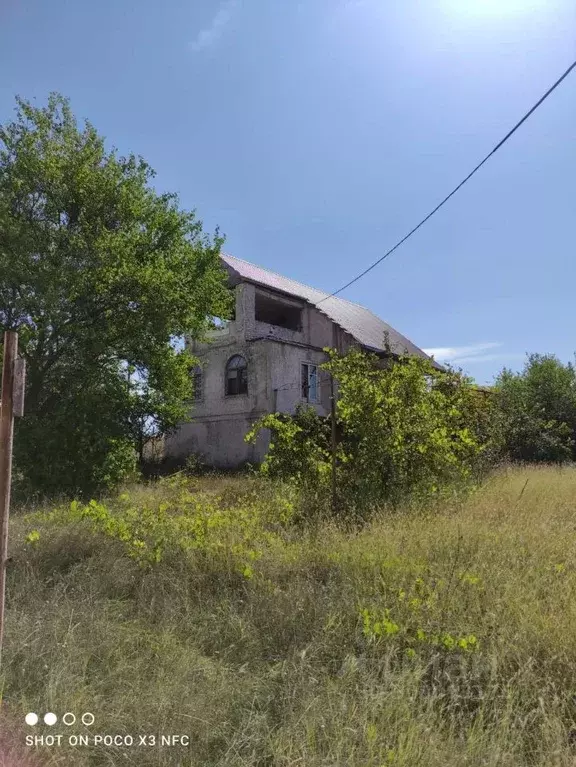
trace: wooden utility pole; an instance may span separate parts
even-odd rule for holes
[[[4,338],[2,381],[0,407],[0,654],[1,654],[4,629],[4,617],[6,570],[8,547],[8,528],[11,486],[14,416],[23,416],[25,373],[25,367],[24,360],[17,357],[18,341],[18,334],[13,331],[5,331]]]
[[[331,467],[331,481],[332,511],[334,513],[336,512],[337,500],[336,467],[337,441],[336,426],[336,406],[334,380],[333,375],[330,376],[331,392],[331,452],[332,456]]]

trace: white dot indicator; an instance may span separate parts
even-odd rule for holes
[[[57,716],[53,713],[46,713],[44,717],[44,721],[46,725],[51,726],[53,726],[57,721]]]
[[[38,717],[36,713],[30,712],[25,716],[25,720],[26,724],[32,726],[36,725],[38,721]]]
[[[89,712],[87,712],[82,715],[81,719],[83,724],[87,726],[89,726],[93,724],[95,720],[95,718],[93,714]]]
[[[62,720],[65,725],[70,726],[74,724],[76,720],[76,719],[75,715],[71,712],[67,712],[63,715]]]

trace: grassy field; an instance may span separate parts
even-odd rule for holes
[[[4,746],[31,755],[34,765],[84,765],[320,767],[568,766],[576,764],[573,728],[576,715],[576,469],[533,468],[504,471],[471,497],[436,508],[380,517],[361,531],[345,532],[328,523],[306,530],[277,520],[279,491],[254,479],[206,478],[186,487],[174,484],[130,488],[122,503],[155,508],[160,504],[178,517],[178,498],[219,510],[223,527],[197,549],[176,549],[151,568],[138,565],[125,541],[90,532],[88,522],[37,520],[21,510],[12,519],[6,640],[1,673]],[[133,735],[135,745],[23,748],[25,735]],[[94,712],[94,726],[24,726],[22,717],[27,712]],[[152,746],[150,735],[187,735],[191,745]],[[229,523],[235,509],[241,509],[242,524]],[[16,756],[1,764],[24,765]],[[146,736],[148,745],[138,745],[138,735]]]

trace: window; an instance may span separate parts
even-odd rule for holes
[[[257,292],[255,298],[255,317],[256,321],[296,331],[301,331],[301,308],[292,304],[281,301],[271,296],[262,294]]]
[[[198,365],[194,367],[192,372],[193,386],[193,400],[201,400],[203,396],[203,375],[202,368]]]
[[[226,367],[225,391],[226,395],[233,395],[244,394],[248,392],[247,363],[243,356],[239,355],[235,355],[228,360]]]
[[[212,329],[219,330],[227,328],[231,322],[235,320],[235,314],[232,314],[232,316],[228,318],[223,318],[215,316],[210,316],[210,322]]]
[[[308,363],[302,363],[301,368],[301,384],[302,398],[309,402],[318,402],[318,369],[316,365]]]

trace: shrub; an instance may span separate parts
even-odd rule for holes
[[[268,453],[260,468],[260,473],[271,478],[277,478],[294,485],[300,490],[307,504],[319,509],[327,503],[330,484],[331,460],[331,428],[329,420],[323,418],[311,407],[299,406],[293,416],[282,414],[269,414],[258,421],[246,436],[246,441],[254,441],[260,429],[269,428],[273,434]]]
[[[337,493],[340,505],[351,511],[364,514],[367,510],[383,502],[397,505],[409,498],[437,496],[470,482],[498,450],[492,405],[480,396],[469,379],[456,372],[438,373],[428,360],[406,357],[386,370],[382,368],[377,357],[354,350],[343,356],[327,349],[330,359],[323,367],[337,381],[338,395],[336,406],[339,437],[337,447]],[[330,424],[309,408],[299,410],[294,417],[269,415],[260,420],[245,439],[252,442],[261,428],[269,428],[272,433],[270,448],[262,467],[264,474],[290,479],[302,489],[307,498],[325,505],[330,494],[331,470]]]

